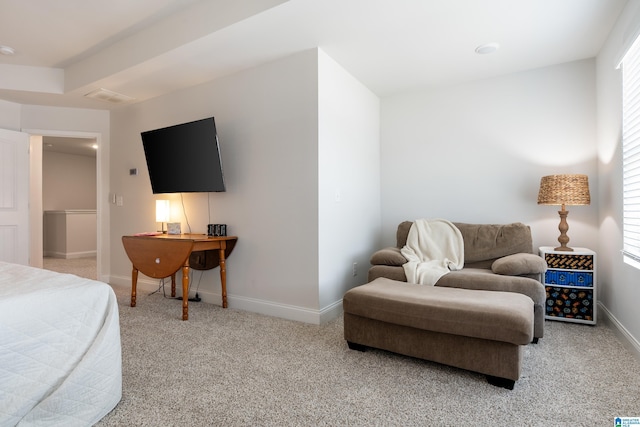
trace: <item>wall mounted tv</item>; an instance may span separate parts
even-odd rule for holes
[[[214,117],[204,119],[143,132],[141,136],[151,183],[153,194],[168,193],[197,192],[225,192],[225,186],[216,127]]]

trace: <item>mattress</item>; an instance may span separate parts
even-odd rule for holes
[[[120,331],[117,301],[112,288],[104,283],[68,274],[62,274],[36,268],[0,262],[0,426],[43,426],[90,426],[102,418],[116,406],[122,395],[122,373]]]

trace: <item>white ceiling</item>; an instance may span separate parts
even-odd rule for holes
[[[97,150],[93,147],[96,145],[96,140],[92,138],[75,138],[61,137],[43,136],[43,151],[48,151],[67,154],[91,157],[96,157]]]
[[[92,90],[103,88],[134,97],[136,103],[177,89],[207,81],[306,49],[320,47],[360,81],[381,97],[413,90],[491,77],[596,56],[627,0],[198,0],[0,0],[0,44],[15,48],[14,56],[0,56],[0,99],[18,103],[108,109],[123,106],[83,97]],[[501,47],[496,53],[481,56],[473,52],[477,45],[496,41]]]

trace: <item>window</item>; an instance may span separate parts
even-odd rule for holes
[[[636,266],[640,266],[640,41],[640,37],[633,44],[622,60],[623,80],[623,141],[622,145],[623,157],[623,253],[626,262]]]

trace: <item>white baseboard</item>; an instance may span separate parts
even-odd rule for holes
[[[229,294],[227,295],[228,307],[232,308],[306,323],[317,324],[323,324],[336,318],[342,314],[342,300],[337,301],[320,310],[306,308],[246,297]],[[137,293],[150,293],[156,291],[159,285],[159,281],[154,279],[149,279],[145,277],[138,277]],[[218,305],[222,305],[222,298],[220,294],[207,291],[198,291],[198,295],[203,302]],[[131,289],[131,277],[111,276],[107,282],[114,286],[121,288]],[[178,296],[182,295],[181,283],[176,283],[176,293]],[[165,291],[170,291],[170,279],[165,280]],[[190,297],[196,295],[192,289]]]
[[[239,296],[229,295],[228,300],[229,306],[238,309],[291,320],[314,324],[323,324],[337,317],[342,314],[342,301],[340,300],[321,310],[312,309],[289,305]]]
[[[640,344],[618,320],[605,306],[598,302],[598,310],[599,320],[603,321],[603,323],[610,327],[628,350],[640,361]]]
[[[72,252],[64,252],[44,251],[43,254],[44,257],[58,258],[61,259],[71,259],[88,258],[97,257],[97,250],[90,250],[92,251]]]
[[[320,311],[320,324],[323,324],[337,318],[343,314],[343,307],[342,303],[343,303],[342,299],[335,302],[326,307]]]

